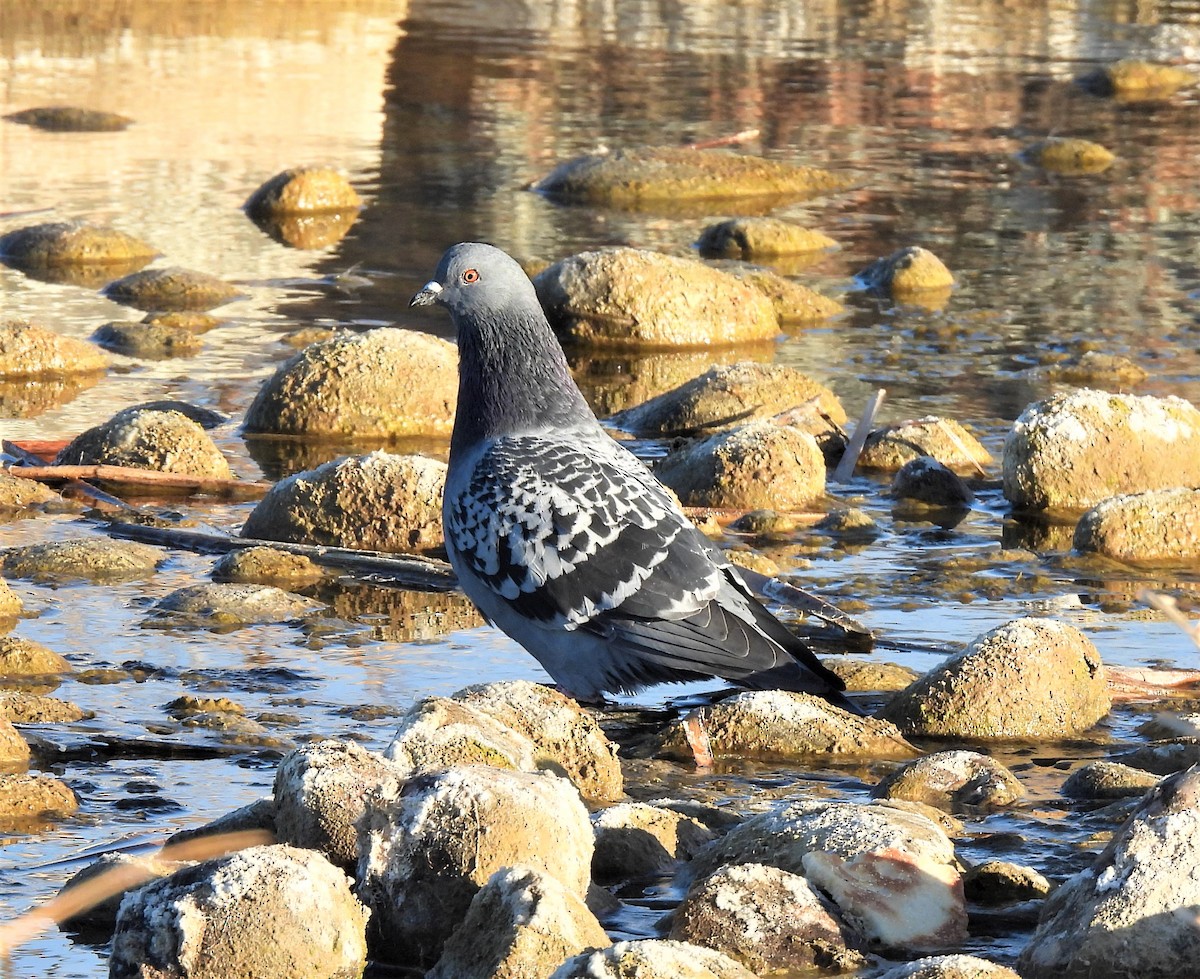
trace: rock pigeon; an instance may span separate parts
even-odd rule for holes
[[[446,549],[463,589],[487,619],[529,651],[562,689],[583,700],[599,700],[605,693],[632,692],[654,683],[721,677],[746,688],[809,691],[858,714],[858,709],[842,695],[843,682],[821,664],[808,647],[754,599],[733,565],[690,521],[645,465],[604,431],[579,390],[530,280],[515,260],[490,244],[458,243],[445,252],[433,277],[409,304],[446,306],[457,331],[460,380],[443,506]]]

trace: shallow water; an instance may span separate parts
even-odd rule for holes
[[[109,222],[156,245],[163,265],[183,265],[244,283],[249,297],[229,305],[195,358],[123,361],[98,384],[31,416],[0,419],[4,438],[65,438],[136,402],[169,396],[208,405],[234,417],[214,434],[241,476],[272,478],[354,447],[327,444],[304,452],[243,442],[235,423],[270,370],[292,352],[279,338],[297,326],[397,326],[448,334],[445,317],[405,305],[449,242],[488,239],[524,258],[551,260],[596,244],[629,243],[687,255],[702,226],[731,212],[633,213],[557,205],[523,189],[557,161],[602,145],[677,144],[759,129],[745,149],[774,158],[850,171],[858,188],[775,210],[833,235],[842,247],[797,278],[848,303],[845,317],[795,333],[764,354],[828,382],[854,415],[878,386],[888,390],[884,422],[938,412],[972,425],[996,456],[1013,418],[1054,386],[1022,372],[1054,355],[1092,348],[1129,356],[1150,374],[1134,391],[1200,399],[1199,97],[1194,89],[1156,103],[1125,103],[1084,94],[1071,79],[1116,57],[1200,61],[1200,11],[1194,3],[686,3],[285,2],[9,2],[0,7],[0,114],[57,102],[132,115],[136,125],[119,133],[52,133],[0,122],[0,232],[39,221],[78,218]],[[471,620],[461,601],[355,586],[320,594],[334,609],[301,624],[215,632],[143,628],[145,602],[207,575],[211,558],[178,552],[154,579],[111,586],[13,584],[37,615],[14,630],[65,654],[81,671],[138,662],[137,678],[102,684],[69,680],[56,692],[98,715],[70,729],[194,739],[210,757],[67,757],[52,768],[81,794],[81,817],[0,841],[0,916],[48,896],[74,871],[81,848],[157,838],[267,794],[278,754],[296,739],[353,736],[376,748],[390,738],[389,710],[484,679],[543,676],[510,641],[482,627],[442,630]],[[895,516],[879,481],[862,477],[834,492],[874,515],[881,533],[865,546],[800,536],[766,550],[810,587],[849,609],[882,635],[878,656],[924,669],[985,630],[1033,609],[1079,625],[1113,664],[1195,666],[1197,650],[1171,625],[1141,613],[1132,596],[1143,578],[1168,589],[1189,579],[1081,566],[1065,555],[1070,541],[1011,522],[998,488],[981,489],[974,511],[950,527]],[[1080,845],[1105,828],[1064,809],[1056,792],[1072,766],[1130,737],[1137,715],[1117,710],[1094,742],[996,749],[1031,791],[1023,805],[968,822],[967,858],[1000,855],[1063,877],[1087,857]],[[367,202],[347,237],[320,251],[278,245],[244,217],[239,206],[273,172],[312,161],[342,168]],[[84,338],[105,321],[141,318],[89,288],[40,281],[0,265],[0,310]],[[851,276],[871,260],[909,243],[933,249],[957,275],[957,290],[940,309],[899,308],[851,290]],[[815,792],[862,797],[877,771],[776,771],[747,766],[703,777],[675,772],[676,792],[720,795],[746,805]],[[601,412],[616,410],[743,352],[612,360],[573,354],[582,381]],[[228,695],[265,722],[277,743],[228,747],[213,734],[173,732],[163,706],[184,692]],[[1093,138],[1118,154],[1110,171],[1087,177],[1058,177],[1017,161],[1020,147],[1051,134]],[[102,952],[54,932],[18,950],[3,974],[90,977],[107,972]],[[0,545],[92,532],[67,515],[0,523]],[[954,563],[997,552],[1001,543],[1037,553],[960,579]],[[614,932],[648,934],[660,906],[652,893],[612,924]],[[187,505],[188,515],[215,527],[236,528],[249,505]],[[1024,940],[1019,933],[974,937],[971,948],[1006,960]],[[374,284],[345,294],[313,284],[352,267]],[[987,837],[1012,831],[1026,840],[991,853]]]

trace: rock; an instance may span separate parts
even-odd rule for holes
[[[684,445],[659,461],[655,469],[657,477],[676,493],[685,505],[721,508],[802,510],[824,494],[826,473],[824,457],[813,436],[801,430],[759,421]]]
[[[853,181],[849,176],[809,167],[800,167],[752,156],[675,147],[629,149],[585,155],[561,164],[532,188],[548,196],[574,202],[629,207],[705,199],[774,196],[805,197],[850,186]]]
[[[972,434],[956,421],[934,416],[927,416],[920,419],[875,430],[868,435],[858,462],[860,468],[895,472],[909,462],[924,457],[931,457],[957,473],[975,473],[994,462],[993,457]]]
[[[33,640],[10,636],[0,636],[0,678],[5,679],[51,675],[61,675],[73,672],[74,668],[65,658]]]
[[[274,826],[277,837],[281,842],[322,852],[332,863],[349,871],[354,870],[358,857],[356,822],[365,811],[367,793],[389,780],[396,781],[402,774],[382,756],[351,742],[326,740],[297,747],[284,757],[276,771],[274,786],[275,809]]]
[[[766,257],[818,251],[836,248],[837,244],[833,239],[816,230],[805,228],[787,221],[766,217],[742,217],[722,221],[708,226],[702,231],[698,243],[699,253],[708,258],[725,258],[751,261]]]
[[[385,961],[435,962],[446,940],[464,918],[474,895],[496,870],[523,865],[545,872],[582,900],[587,892],[594,837],[586,809],[572,783],[547,773],[533,774],[468,765],[412,778],[403,785],[384,785],[368,798],[366,813],[359,823],[359,893],[372,910],[372,929],[377,941],[373,952]]]
[[[533,772],[538,770],[534,745],[528,738],[471,704],[440,697],[426,697],[402,716],[396,733],[383,754],[401,774],[421,774],[463,764],[482,764],[516,771]]]
[[[815,525],[820,532],[848,541],[869,541],[875,539],[881,531],[878,522],[866,512],[856,507],[836,509],[830,512]]]
[[[245,211],[252,217],[263,217],[320,212],[356,210],[361,207],[361,200],[347,179],[336,170],[322,167],[302,167],[286,170],[272,177],[255,191],[244,204]]]
[[[74,895],[69,894],[74,888],[103,876],[110,885],[108,890],[119,886],[119,890],[98,903],[87,901],[79,912],[65,919],[62,923],[75,927],[83,926],[111,931],[115,928],[118,912],[125,895],[148,882],[168,875],[191,864],[187,862],[164,860],[153,854],[131,854],[112,852],[106,853],[71,877],[59,892],[59,896],[69,901],[74,901]]]
[[[366,965],[365,931],[368,912],[353,898],[348,877],[317,852],[278,845],[255,847],[178,871],[128,895],[121,905],[112,945],[109,974],[114,979],[220,979],[235,976],[251,979],[311,979],[359,976]]]
[[[908,686],[921,675],[909,667],[893,663],[859,660],[844,656],[827,657],[823,664],[843,680],[848,692],[881,692],[901,690]]]
[[[1159,775],[1167,775],[1200,764],[1200,738],[1178,738],[1143,745],[1129,751],[1119,753],[1115,756],[1116,762]]]
[[[742,864],[721,869],[691,887],[674,915],[669,938],[712,948],[742,963],[756,975],[785,970],[855,971],[867,965],[865,957],[849,948],[856,940],[832,913],[829,906],[802,876],[761,864]]]
[[[207,333],[222,324],[223,320],[209,313],[196,311],[165,311],[161,312],[148,312],[140,323],[150,326],[190,333],[197,336]],[[201,416],[217,417],[224,421],[229,419],[212,410],[176,401],[146,403],[139,407],[168,403],[177,406],[185,405],[192,411],[188,415],[207,429],[215,426],[203,420]],[[178,406],[175,410],[185,410]]]
[[[453,694],[455,699],[484,712],[532,741],[539,767],[551,769],[572,781],[585,799],[594,802],[607,802],[621,798],[624,793],[623,778],[617,754],[618,746],[606,736],[593,716],[570,698],[542,684],[521,680],[470,686]]]
[[[1062,785],[1062,794],[1069,798],[1093,800],[1108,800],[1140,796],[1159,783],[1159,777],[1146,771],[1123,764],[1103,761],[1097,761],[1086,764],[1072,773]]]
[[[1114,495],[1200,484],[1200,410],[1181,398],[1134,397],[1085,389],[1057,395],[1028,407],[1016,421],[1005,442],[1003,456],[1004,496],[1016,507],[1026,509],[1086,509]]]
[[[740,568],[753,571],[768,577],[778,577],[783,573],[783,569],[773,560],[760,552],[744,547],[723,548],[724,556],[733,564]]]
[[[351,436],[359,438],[392,438],[414,435],[450,435],[458,387],[456,347],[447,341],[411,331],[385,328],[362,333],[344,332],[306,347],[287,361],[263,385],[245,414],[244,427],[247,433],[307,436]]]
[[[867,289],[901,298],[914,294],[933,292],[944,292],[950,290],[954,283],[954,277],[939,258],[931,252],[918,246],[909,246],[877,260],[860,271],[857,275]]]
[[[11,379],[46,378],[97,373],[106,370],[110,362],[108,355],[90,343],[58,334],[48,328],[22,321],[10,320],[0,323],[0,378]]]
[[[588,905],[552,877],[526,866],[497,870],[472,899],[463,923],[452,933],[436,966],[426,974],[426,979],[531,979],[548,976],[567,958],[611,943]]]
[[[0,577],[0,620],[15,618],[21,614],[24,608],[23,604],[19,596],[15,593],[4,579]],[[0,495],[3,494],[4,486],[0,484]]]
[[[325,577],[322,568],[305,555],[294,554],[268,546],[239,547],[222,556],[214,565],[211,573],[214,581],[269,584],[282,582],[295,587],[315,583]]]
[[[890,495],[904,501],[914,502],[935,507],[969,507],[974,500],[974,495],[960,476],[934,458],[922,456],[905,463],[896,473],[889,490]]]
[[[671,721],[664,731],[662,751],[670,756],[692,759],[685,727],[699,728],[713,756],[781,760],[810,759],[814,756],[910,757],[917,753],[892,724],[851,714],[814,695],[778,690],[756,690],[742,692],[707,706],[696,708],[684,718]]]
[[[0,717],[14,723],[27,724],[52,724],[73,722],[93,716],[90,712],[84,710],[74,703],[56,698],[35,694],[25,690],[0,690]]]
[[[119,412],[107,421],[80,434],[61,450],[55,460],[56,465],[111,465],[190,475],[202,478],[229,479],[233,477],[229,464],[211,438],[200,425],[179,412],[131,408]]]
[[[1179,488],[1120,495],[1102,501],[1084,513],[1074,531],[1073,546],[1078,551],[1099,553],[1107,557],[1130,563],[1193,564],[1200,562],[1200,489]]]
[[[771,340],[779,336],[779,323],[770,300],[758,290],[696,260],[679,258],[639,249],[614,247],[580,253],[561,261],[537,275],[533,282],[552,325],[565,342],[623,348],[711,347]]]
[[[953,954],[927,957],[903,964],[880,974],[876,979],[1022,979],[1017,973],[1006,967],[975,956],[963,954]]]
[[[964,891],[968,900],[986,906],[999,906],[1033,900],[1039,900],[1047,896],[1052,888],[1049,881],[1040,873],[1034,869],[1003,861],[986,861],[970,869],[964,876]]]
[[[1082,979],[1096,975],[1194,977],[1200,945],[1195,909],[1200,903],[1200,877],[1188,871],[1200,864],[1200,769],[1195,767],[1166,779],[1145,798],[1090,867],[1066,881],[1048,898],[1036,931],[1018,961],[1018,970],[1028,979]]]
[[[1168,98],[1180,89],[1194,85],[1197,76],[1183,68],[1129,59],[1098,68],[1080,77],[1077,81],[1085,89],[1101,96],[1115,96],[1119,99],[1132,101]]]
[[[171,716],[177,719],[182,719],[202,714],[219,713],[245,715],[246,711],[242,705],[226,697],[200,697],[192,695],[184,695],[174,699],[164,706],[165,711]]]
[[[736,961],[720,952],[700,946],[672,940],[645,939],[619,942],[604,949],[582,953],[567,961],[551,975],[549,979],[755,979],[754,974]]]
[[[200,826],[179,831],[173,834],[168,840],[169,846],[211,836],[258,831],[273,837],[275,833],[275,804],[273,798],[264,798],[232,811]]]
[[[205,311],[244,297],[244,293],[234,285],[208,274],[178,267],[141,270],[110,283],[103,291],[107,297],[119,303],[146,311]]]
[[[0,768],[8,769],[25,767],[31,755],[30,747],[9,719],[0,717]]]
[[[1139,725],[1136,730],[1137,734],[1144,738],[1159,740],[1174,738],[1200,738],[1200,713],[1192,712],[1184,713],[1162,712]]]
[[[894,723],[907,735],[980,739],[1017,738],[1043,739],[1065,737],[1087,730],[1105,716],[1112,705],[1100,656],[1091,641],[1071,625],[1053,619],[1023,618],[1006,623],[976,639],[965,651],[951,657],[893,698],[879,714]]]
[[[113,321],[98,327],[91,339],[105,349],[124,355],[149,359],[161,359],[174,356],[190,356],[200,351],[202,343],[197,334],[189,330],[160,323]]]
[[[714,833],[699,822],[679,812],[643,803],[621,803],[601,810],[592,818],[596,836],[594,854],[591,865],[593,877],[599,881],[625,880],[669,872],[678,863],[690,859],[701,847],[715,839]]]
[[[1120,355],[1102,353],[1094,350],[1087,350],[1057,362],[1029,369],[1021,374],[1035,378],[1044,378],[1055,382],[1079,385],[1098,385],[1109,384],[1123,388],[1144,381],[1148,375],[1142,367],[1128,358]]]
[[[785,412],[789,413],[789,422],[810,432],[819,442],[835,433],[847,420],[843,406],[831,390],[796,370],[785,366],[743,361],[732,365],[716,367],[657,397],[612,416],[609,421],[617,427],[642,437],[659,437],[717,431],[740,425],[750,420],[769,419]],[[799,416],[801,407],[812,404],[811,425],[791,420],[792,413]]]
[[[1116,159],[1115,155],[1105,147],[1095,142],[1078,138],[1050,137],[1027,146],[1019,154],[1022,160],[1052,172],[1068,176],[1100,173],[1108,169]]]
[[[61,502],[61,496],[38,481],[14,476],[5,469],[0,469],[0,516],[3,516],[3,511],[29,509],[41,506],[48,503]]]
[[[446,468],[441,462],[414,455],[397,455],[379,451],[366,456],[337,459],[312,470],[295,474],[275,484],[249,515],[242,529],[243,537],[401,553],[425,552],[442,546],[441,504]]]
[[[817,323],[844,312],[846,308],[839,302],[824,296],[801,284],[767,269],[751,266],[739,265],[721,270],[760,291],[770,300],[780,324],[794,324]]]
[[[78,800],[74,792],[60,780],[49,775],[33,774],[0,774],[0,825],[8,827],[16,824],[62,818],[74,814],[78,809]]]
[[[904,765],[884,778],[871,793],[877,797],[910,800],[953,811],[976,807],[1004,806],[1024,796],[1024,790],[1020,782],[1002,765],[986,755],[964,750],[952,750],[926,755]]]
[[[288,622],[301,619],[326,606],[322,603],[291,594],[273,586],[252,584],[208,583],[182,587],[172,592],[154,604],[144,624],[157,627],[188,628],[217,628]]]
[[[132,119],[115,113],[72,106],[55,105],[35,107],[9,114],[3,117],[10,121],[53,132],[109,132],[123,130],[133,123]]]
[[[166,555],[161,549],[144,544],[101,537],[89,537],[61,540],[10,548],[3,552],[2,568],[10,576],[20,578],[74,580],[127,580],[151,575]]]
[[[95,287],[116,277],[140,269],[158,255],[153,248],[135,237],[111,228],[80,222],[51,222],[20,228],[0,236],[0,257],[5,263],[41,278],[57,281],[61,280]]]

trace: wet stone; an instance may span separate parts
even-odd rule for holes
[[[596,837],[592,868],[593,877],[598,881],[625,880],[668,872],[676,865],[691,858],[701,847],[715,839],[714,833],[697,821],[679,812],[643,803],[621,803],[598,811],[593,818]]]
[[[211,438],[199,424],[177,411],[163,411],[134,407],[119,412],[107,421],[80,434],[57,455],[55,465],[111,465],[190,475],[203,478],[230,479],[233,475],[228,463]]]
[[[934,458],[922,456],[905,463],[896,473],[889,490],[890,495],[906,502],[914,502],[935,507],[969,507],[974,499],[974,495],[960,476]]]
[[[859,660],[843,656],[836,656],[825,659],[824,665],[842,679],[848,692],[896,691],[907,687],[920,676],[918,672],[908,667],[893,663]]]
[[[750,260],[832,249],[838,246],[834,240],[821,232],[778,219],[766,217],[742,217],[722,221],[708,226],[702,231],[697,246],[703,257]]]
[[[361,206],[361,200],[345,176],[333,169],[322,167],[300,167],[284,171],[272,177],[256,190],[245,203],[244,208],[251,217],[289,215],[319,212],[358,210]]]
[[[1034,143],[1024,148],[1020,155],[1023,160],[1051,172],[1068,176],[1100,173],[1108,169],[1116,159],[1114,154],[1104,146],[1088,140],[1076,138],[1052,137]]]
[[[1045,898],[1051,890],[1050,882],[1039,872],[1031,868],[999,860],[993,860],[978,865],[968,870],[964,877],[964,891],[968,900],[986,906],[998,906]]]
[[[54,105],[34,107],[6,115],[7,120],[47,131],[60,132],[110,132],[124,130],[134,122],[131,118],[116,113],[73,106]]]
[[[61,818],[74,814],[79,804],[74,792],[63,782],[51,776],[36,774],[0,774],[0,824],[11,825],[25,822]]]
[[[533,280],[540,300],[555,330],[565,342],[619,348],[715,347],[775,339],[780,327],[771,301],[760,291],[704,263],[639,249],[615,247],[579,253],[552,265]]]
[[[954,283],[953,275],[935,254],[918,246],[909,246],[873,262],[858,273],[857,278],[862,281],[867,289],[901,298],[915,293],[944,292],[950,290]]]
[[[25,767],[31,755],[31,750],[29,745],[15,728],[11,720],[0,717],[0,768],[4,769],[21,768]]]
[[[161,549],[145,544],[99,537],[87,537],[9,548],[3,552],[2,568],[11,577],[40,580],[53,579],[67,580],[80,579],[97,581],[134,579],[152,575],[166,555]]]
[[[50,222],[17,229],[0,236],[0,257],[7,263],[21,268],[38,269],[85,265],[112,266],[118,274],[140,268],[157,256],[157,252],[149,245],[129,234],[107,227],[81,222]]]
[[[442,546],[441,503],[446,467],[442,462],[415,455],[396,455],[380,451],[366,456],[337,459],[311,471],[298,473],[278,482],[256,506],[242,528],[243,537],[402,553],[429,551]]]
[[[325,576],[322,568],[305,555],[295,554],[267,546],[240,547],[222,556],[214,565],[211,573],[214,581],[221,582],[272,584],[286,583],[292,587],[315,583]]]
[[[1197,79],[1191,71],[1173,66],[1131,59],[1126,59],[1098,68],[1080,77],[1077,81],[1086,90],[1102,96],[1116,96],[1120,99],[1135,100],[1168,98],[1180,89],[1194,85]]]
[[[119,354],[150,359],[158,359],[176,356],[190,356],[200,351],[203,343],[193,331],[161,323],[129,322],[114,321],[100,326],[92,336],[93,341],[103,348]]]
[[[871,793],[878,797],[906,799],[953,811],[979,807],[1004,806],[1024,796],[1024,790],[1020,783],[1003,765],[984,755],[967,750],[953,750],[927,755],[906,764],[884,778]]]
[[[323,608],[324,604],[292,594],[270,585],[229,583],[210,583],[183,587],[162,598],[153,607],[143,624],[156,627],[214,628],[297,621]]]
[[[11,475],[8,471],[0,469],[0,513],[5,510],[20,510],[41,507],[45,504],[61,501],[61,496],[40,482]],[[0,597],[0,608],[11,604]],[[6,586],[0,584],[0,595]],[[16,614],[16,612],[4,612],[3,614]]]
[[[845,311],[845,307],[839,302],[822,295],[814,290],[770,270],[752,266],[736,265],[721,268],[728,274],[760,291],[770,300],[779,322],[784,325],[809,324],[819,323]]]
[[[98,373],[106,370],[110,363],[108,355],[92,344],[71,337],[63,336],[43,326],[21,321],[9,320],[0,323],[0,378],[7,380],[34,378],[49,378]]]
[[[139,271],[111,283],[103,290],[105,295],[116,302],[146,311],[206,311],[245,296],[236,286],[209,274],[178,267],[169,267]]]
[[[1141,769],[1114,762],[1099,761],[1089,763],[1074,771],[1063,784],[1062,793],[1069,798],[1096,800],[1107,800],[1141,796],[1159,783],[1159,777]]]
[[[863,468],[895,472],[909,462],[922,457],[930,457],[958,473],[978,473],[980,469],[993,463],[994,459],[978,440],[959,423],[954,420],[929,416],[910,422],[885,427],[872,432],[867,437],[857,465]]]
[[[1074,531],[1073,544],[1076,550],[1097,553],[1118,560],[1133,563],[1200,564],[1200,489],[1179,488],[1116,496],[1102,501],[1084,513]]]
[[[35,641],[13,636],[0,636],[0,681],[24,677],[67,674],[73,672],[73,667],[65,658]]]
[[[1009,968],[972,955],[954,954],[922,958],[891,969],[879,975],[876,979],[1021,979],[1020,975]]]
[[[119,907],[126,894],[150,881],[170,874],[190,864],[186,862],[163,860],[153,855],[134,855],[122,853],[106,853],[71,877],[59,892],[63,897],[73,888],[104,875],[114,886],[121,885],[118,892],[97,903],[89,903],[76,914],[66,919],[64,923],[74,927],[84,926],[112,931],[115,926]]]
[[[601,950],[584,952],[568,960],[550,975],[550,979],[659,979],[755,979],[754,974],[724,953],[698,945],[672,940],[645,939],[634,941],[622,941]]]

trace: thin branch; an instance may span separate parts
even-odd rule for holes
[[[168,489],[243,499],[253,499],[263,496],[272,486],[271,482],[213,478],[111,465],[21,465],[8,467],[8,472],[17,477],[47,482],[83,480],[98,480],[154,490]]]
[[[832,482],[843,483],[851,478],[876,415],[886,395],[886,389],[881,388],[867,405],[851,437],[841,460],[830,478]]]

